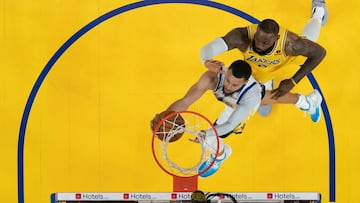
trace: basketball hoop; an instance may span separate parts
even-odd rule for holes
[[[183,190],[188,191],[192,190],[190,185],[197,185],[197,177],[211,168],[215,161],[219,151],[220,142],[218,134],[213,124],[204,116],[196,112],[190,111],[181,111],[179,112],[173,112],[166,116],[155,126],[152,139],[152,151],[156,162],[163,171],[174,177],[174,186],[174,190],[180,191],[182,187],[178,188],[175,184],[175,182],[184,183],[190,180],[190,183],[187,183],[188,187],[184,187]],[[206,169],[199,173],[198,171],[201,164],[205,161],[210,158],[210,146],[206,144],[201,132],[211,128],[212,128],[216,135],[217,145],[216,149],[212,148],[211,151],[216,151],[215,157]],[[161,126],[166,122],[168,126],[170,118],[177,118],[180,117],[186,122],[182,125],[177,125],[175,122],[172,128],[167,128],[165,133]],[[180,134],[178,133],[182,133],[181,138],[173,142],[169,141],[175,136]],[[190,139],[194,139],[196,138],[199,143],[194,143],[188,140]],[[161,139],[157,138],[159,134],[164,135]]]

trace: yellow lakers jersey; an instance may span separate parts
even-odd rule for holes
[[[281,27],[280,28],[279,33],[280,37],[275,43],[274,47],[268,54],[264,55],[260,55],[256,53],[253,49],[253,42],[255,33],[258,25],[255,24],[247,26],[248,36],[251,42],[250,46],[244,53],[244,60],[248,62],[251,66],[253,75],[256,80],[260,82],[265,82],[270,80],[274,78],[274,72],[280,68],[293,57],[286,56],[285,51],[285,42],[287,35],[287,30]]]

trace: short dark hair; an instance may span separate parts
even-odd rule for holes
[[[232,70],[232,75],[237,78],[243,78],[247,80],[248,80],[251,75],[251,67],[246,61],[240,60],[236,60],[230,65],[229,70]]]
[[[266,19],[262,21],[261,21],[259,25],[258,25],[260,29],[264,32],[276,35],[278,35],[279,31],[279,27],[278,23],[274,20],[272,19]]]

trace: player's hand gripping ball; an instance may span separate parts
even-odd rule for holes
[[[176,141],[181,138],[184,132],[185,126],[185,121],[182,116],[178,113],[176,113],[173,111],[166,110],[166,111],[159,113],[161,114],[156,114],[154,118],[151,122],[151,128],[153,132],[156,130],[155,134],[160,140],[164,140],[167,136],[172,136],[168,142],[172,142]],[[169,114],[173,114],[170,116],[165,120],[162,119],[166,118]],[[159,124],[159,128],[155,129]]]

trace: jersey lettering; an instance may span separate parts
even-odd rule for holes
[[[265,58],[259,58],[253,55],[250,55],[249,57],[245,59],[247,61],[257,63],[261,63],[257,65],[259,66],[257,67],[265,67],[266,69],[267,65],[275,65],[280,63],[281,61],[281,59],[279,58],[273,60],[269,60]]]

